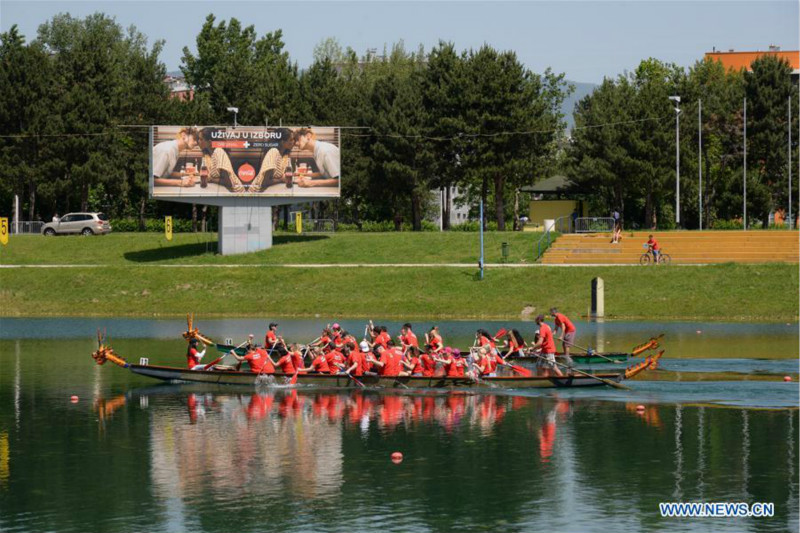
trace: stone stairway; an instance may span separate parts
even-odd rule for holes
[[[623,232],[621,244],[611,244],[611,234],[562,234],[543,255],[541,263],[546,264],[638,264],[649,234],[653,234],[664,252],[671,256],[673,264],[701,264],[735,262],[739,263],[800,262],[800,233],[795,231],[761,230],[735,231],[683,231]]]

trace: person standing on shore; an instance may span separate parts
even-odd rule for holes
[[[575,327],[568,317],[561,313],[559,313],[557,308],[553,307],[549,310],[552,317],[553,315],[556,334],[560,333],[558,338],[562,343],[563,358],[566,365],[571,366],[573,365],[570,355],[570,347],[574,345],[574,342],[576,331]]]

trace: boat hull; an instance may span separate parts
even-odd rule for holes
[[[603,386],[603,382],[590,377],[579,375],[561,377],[519,376],[486,377],[476,381],[469,378],[431,377],[412,376],[400,377],[385,377],[366,375],[357,378],[365,387],[407,389],[458,389],[463,388],[496,389],[565,388]],[[196,371],[174,367],[129,364],[128,368],[134,373],[145,376],[172,382],[203,383],[229,385],[285,385],[293,376],[284,374],[260,375],[249,372],[223,371],[214,370]],[[324,374],[298,374],[296,386],[313,386],[323,388],[362,388],[357,382],[345,374],[328,375]],[[619,382],[624,378],[624,373],[604,373],[596,376],[604,379]]]

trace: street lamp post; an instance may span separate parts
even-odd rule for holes
[[[679,128],[679,118],[681,110],[680,110],[679,105],[681,100],[680,96],[670,96],[669,100],[675,102],[676,122],[676,193],[675,220],[676,224],[680,225],[680,167],[679,169],[680,155]]]
[[[234,113],[234,128],[238,127],[237,118],[239,109],[237,108],[239,107],[228,107],[226,111]]]

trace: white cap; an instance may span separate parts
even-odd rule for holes
[[[370,347],[368,343],[366,341],[362,341],[360,344],[360,348],[362,352],[366,352],[370,351]]]

